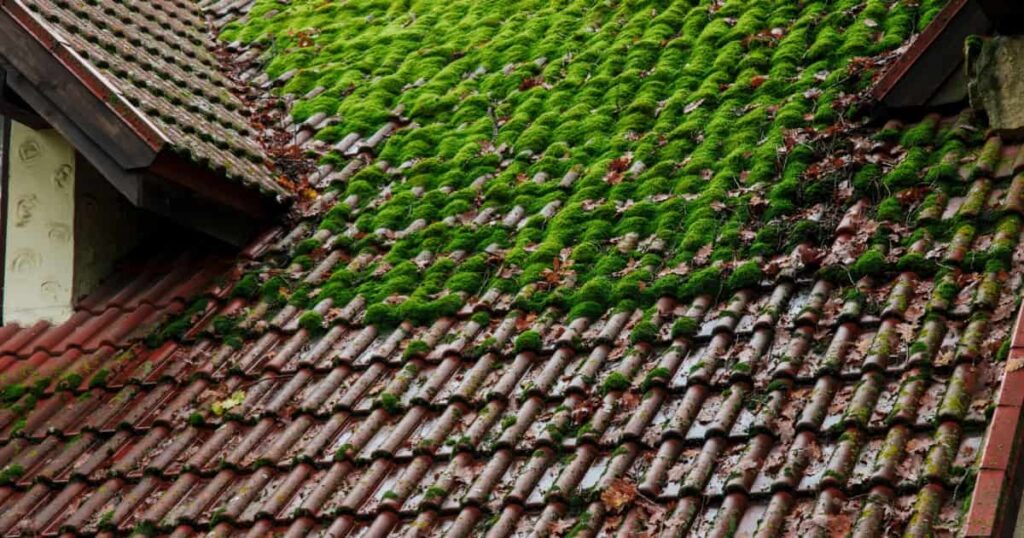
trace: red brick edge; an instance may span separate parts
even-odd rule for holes
[[[1018,462],[1020,448],[1021,426],[1024,419],[1024,369],[1005,372],[996,401],[997,404],[989,425],[964,530],[964,537],[975,538],[1002,536],[1013,523],[1016,513],[1022,482],[1018,476],[1024,469]],[[1014,325],[1008,363],[1024,363],[1024,304],[1022,304]]]

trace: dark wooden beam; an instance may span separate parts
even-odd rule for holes
[[[0,178],[0,324],[4,323],[5,314],[4,310],[6,281],[7,245],[8,202],[9,184],[9,168],[10,142],[11,118],[4,118],[0,119],[2,126],[2,133],[0,133]]]
[[[936,17],[911,45],[886,71],[872,89],[872,97],[883,105],[883,109],[903,109],[925,106],[956,71],[963,56],[964,41],[970,35],[990,33],[992,24],[986,14],[974,0],[952,0]]]
[[[1000,33],[1006,35],[1010,35],[1024,33],[1024,4],[1019,0],[975,0],[981,7],[995,25],[995,29]]]

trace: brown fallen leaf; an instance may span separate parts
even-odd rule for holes
[[[637,495],[637,489],[636,485],[622,478],[616,478],[601,494],[601,500],[606,509],[612,512],[617,512],[632,501]]]

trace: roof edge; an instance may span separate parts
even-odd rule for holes
[[[1012,331],[1011,347],[1004,374],[996,399],[996,408],[991,418],[980,458],[980,462],[965,524],[963,536],[967,538],[986,538],[996,536],[1012,536],[1024,487],[1024,463],[1019,461],[1021,453],[1020,439],[1024,423],[1024,303],[1017,314]]]

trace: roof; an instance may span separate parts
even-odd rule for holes
[[[32,86],[104,152],[109,154],[125,170],[148,168],[181,183],[182,175],[168,172],[178,160],[212,173],[208,182],[227,180],[273,196],[286,196],[289,192],[279,185],[267,165],[267,157],[257,142],[244,105],[236,95],[213,49],[203,8],[197,3],[172,0],[103,3],[50,0],[12,0],[3,2],[5,67],[28,81],[20,87]],[[54,116],[48,106],[38,112],[49,119]],[[203,192],[212,186],[191,184],[190,188]],[[36,53],[50,56],[45,62]]]
[[[896,48],[941,9],[943,2],[841,4],[742,1],[670,9],[444,2],[412,15],[372,5],[266,2],[225,24],[222,37],[236,43],[242,77],[276,88],[290,109],[298,152],[322,153],[315,201],[254,242],[198,299],[142,337],[37,372],[24,361],[25,348],[7,350],[6,407],[0,416],[0,528],[4,533],[114,530],[215,535],[554,535],[786,535],[928,536],[982,528],[986,522],[970,501],[974,485],[1001,485],[996,435],[1020,420],[1018,392],[1000,385],[1019,377],[1010,337],[1021,281],[1024,150],[987,134],[970,112],[875,128],[850,121],[844,112]]]

